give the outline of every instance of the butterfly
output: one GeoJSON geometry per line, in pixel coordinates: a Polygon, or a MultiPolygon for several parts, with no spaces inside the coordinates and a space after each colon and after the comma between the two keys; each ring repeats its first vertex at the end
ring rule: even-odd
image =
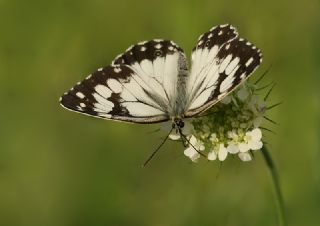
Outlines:
{"type": "Polygon", "coordinates": [[[60,98],[60,104],[67,109],[84,114],[105,119],[138,123],[157,123],[171,120],[172,124],[172,129],[176,129],[180,134],[184,124],[184,119],[197,117],[222,99],[247,79],[262,61],[262,55],[260,50],[245,39],[239,37],[235,28],[229,24],[212,27],[208,32],[201,35],[192,51],[191,66],[190,71],[184,51],[172,41],[159,39],[141,42],[128,48],[124,53],[117,56],[110,65],[100,68],[78,83],[60,98]]]}

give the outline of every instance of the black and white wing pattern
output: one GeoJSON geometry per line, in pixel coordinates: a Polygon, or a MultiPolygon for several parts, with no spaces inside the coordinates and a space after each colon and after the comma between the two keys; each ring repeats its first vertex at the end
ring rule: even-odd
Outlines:
{"type": "Polygon", "coordinates": [[[192,66],[190,75],[187,84],[187,108],[185,113],[185,117],[192,117],[204,111],[220,100],[233,90],[253,72],[262,61],[262,55],[259,49],[244,39],[238,37],[238,34],[235,28],[227,24],[214,27],[209,31],[200,36],[197,44],[192,53],[192,66]]]}
{"type": "Polygon", "coordinates": [[[170,101],[174,99],[176,95],[176,88],[179,70],[180,60],[185,61],[183,50],[171,41],[163,40],[152,40],[139,43],[128,48],[125,53],[121,54],[113,61],[111,65],[99,69],[63,95],[60,100],[61,105],[70,110],[89,115],[101,118],[117,120],[140,123],[154,123],[169,120],[170,101]]]}

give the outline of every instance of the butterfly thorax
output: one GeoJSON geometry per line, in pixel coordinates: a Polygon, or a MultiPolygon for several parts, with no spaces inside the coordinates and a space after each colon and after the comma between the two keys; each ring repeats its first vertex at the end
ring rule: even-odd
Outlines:
{"type": "Polygon", "coordinates": [[[172,128],[176,130],[176,132],[175,130],[176,134],[180,134],[182,129],[185,125],[185,124],[182,118],[178,117],[174,118],[172,120],[172,128]]]}

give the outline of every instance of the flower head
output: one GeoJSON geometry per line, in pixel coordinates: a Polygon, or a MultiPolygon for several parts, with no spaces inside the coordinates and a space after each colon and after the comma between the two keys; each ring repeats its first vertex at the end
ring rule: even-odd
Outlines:
{"type": "MultiPolygon", "coordinates": [[[[188,145],[184,152],[185,155],[195,162],[200,158],[199,152],[207,152],[207,158],[212,161],[215,160],[224,161],[228,155],[236,155],[243,161],[248,161],[252,160],[252,152],[261,149],[263,145],[262,141],[262,133],[259,127],[263,118],[266,109],[266,105],[265,101],[255,94],[256,86],[246,83],[224,98],[210,109],[206,111],[206,116],[196,118],[189,122],[183,132],[189,140],[186,144],[188,145]]],[[[169,138],[173,139],[180,139],[180,135],[176,135],[169,138]]]]}

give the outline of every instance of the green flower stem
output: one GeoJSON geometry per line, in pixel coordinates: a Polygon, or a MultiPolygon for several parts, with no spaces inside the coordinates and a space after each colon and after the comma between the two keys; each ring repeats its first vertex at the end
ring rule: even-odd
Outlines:
{"type": "Polygon", "coordinates": [[[276,168],[274,164],[270,154],[268,150],[264,144],[261,150],[266,163],[271,175],[274,187],[276,199],[277,200],[278,214],[279,226],[285,226],[287,225],[285,213],[285,209],[284,202],[280,186],[279,179],[276,168]]]}

